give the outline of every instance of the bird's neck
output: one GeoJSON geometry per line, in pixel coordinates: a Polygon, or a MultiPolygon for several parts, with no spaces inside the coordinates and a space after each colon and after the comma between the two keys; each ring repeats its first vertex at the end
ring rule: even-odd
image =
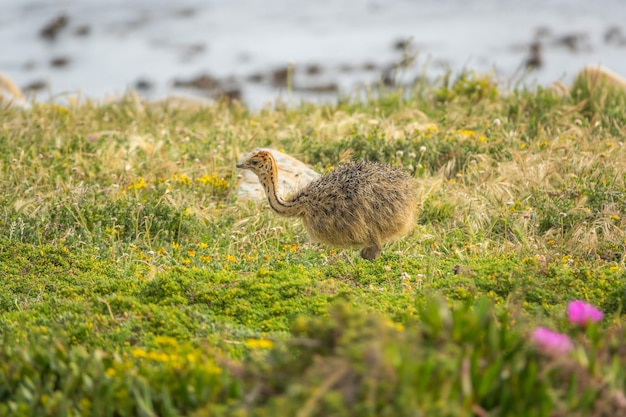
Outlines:
{"type": "Polygon", "coordinates": [[[258,177],[266,193],[270,207],[273,211],[282,216],[291,217],[299,216],[301,213],[301,204],[292,200],[285,200],[277,195],[277,184],[278,182],[276,165],[274,165],[271,173],[269,173],[258,177]]]}

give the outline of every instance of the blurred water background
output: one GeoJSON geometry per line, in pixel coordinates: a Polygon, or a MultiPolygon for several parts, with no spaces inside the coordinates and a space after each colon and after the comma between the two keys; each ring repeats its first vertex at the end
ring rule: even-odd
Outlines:
{"type": "Polygon", "coordinates": [[[189,95],[212,98],[223,94],[239,98],[255,109],[278,98],[295,103],[301,100],[325,101],[380,83],[410,83],[417,77],[435,78],[448,71],[457,74],[464,69],[491,73],[505,85],[568,83],[585,64],[601,64],[626,77],[626,2],[622,0],[526,0],[317,0],[180,0],[175,2],[155,0],[0,0],[0,70],[39,100],[54,100],[76,94],[97,99],[119,95],[133,88],[148,98],[159,98],[169,95],[189,95]],[[409,66],[399,71],[393,69],[403,60],[409,66]]]}

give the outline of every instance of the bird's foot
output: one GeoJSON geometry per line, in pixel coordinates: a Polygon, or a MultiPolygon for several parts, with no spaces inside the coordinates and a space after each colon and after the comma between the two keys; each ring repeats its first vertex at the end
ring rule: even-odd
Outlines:
{"type": "Polygon", "coordinates": [[[372,246],[363,248],[360,252],[360,254],[362,258],[367,260],[372,261],[379,257],[381,253],[381,249],[380,245],[376,245],[372,246]]]}

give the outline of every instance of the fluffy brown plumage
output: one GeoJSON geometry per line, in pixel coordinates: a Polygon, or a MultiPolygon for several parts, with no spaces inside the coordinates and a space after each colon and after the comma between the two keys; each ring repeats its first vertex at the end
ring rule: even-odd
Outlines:
{"type": "Polygon", "coordinates": [[[409,232],[414,225],[417,206],[413,179],[403,172],[383,164],[364,161],[352,162],[341,165],[329,173],[318,178],[287,199],[283,199],[276,194],[277,184],[277,171],[276,162],[270,152],[260,150],[254,153],[244,161],[236,165],[239,169],[247,169],[256,174],[265,190],[271,209],[279,215],[302,218],[304,225],[312,239],[334,246],[362,248],[360,254],[364,259],[373,260],[380,255],[381,245],[409,232]]]}

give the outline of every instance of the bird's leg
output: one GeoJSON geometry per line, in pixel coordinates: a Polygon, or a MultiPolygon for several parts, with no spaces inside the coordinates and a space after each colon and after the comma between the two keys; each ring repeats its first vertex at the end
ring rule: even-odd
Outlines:
{"type": "Polygon", "coordinates": [[[362,258],[367,260],[372,261],[379,257],[381,252],[381,248],[380,244],[376,243],[375,243],[371,246],[370,246],[363,248],[360,252],[360,254],[362,258]]]}

